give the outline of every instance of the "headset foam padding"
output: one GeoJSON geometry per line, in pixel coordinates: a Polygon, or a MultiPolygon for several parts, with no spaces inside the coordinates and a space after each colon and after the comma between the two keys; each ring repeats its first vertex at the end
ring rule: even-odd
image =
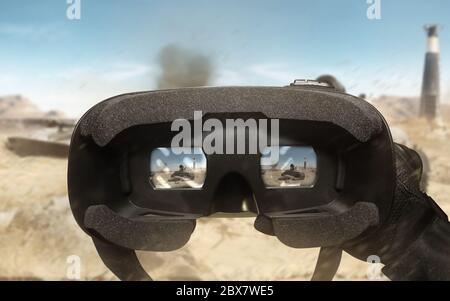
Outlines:
{"type": "Polygon", "coordinates": [[[195,228],[196,220],[192,219],[167,217],[148,217],[126,218],[117,214],[108,207],[104,205],[97,205],[89,207],[86,211],[84,221],[85,227],[95,236],[122,247],[135,250],[160,251],[170,251],[178,249],[186,244],[195,228]]]}
{"type": "Polygon", "coordinates": [[[212,88],[189,88],[127,94],[114,97],[104,101],[93,108],[84,116],[80,124],[82,136],[91,136],[98,146],[105,146],[118,134],[125,129],[138,125],[171,122],[176,119],[182,119],[193,120],[193,111],[200,111],[204,113],[239,112],[257,112],[262,113],[268,118],[304,120],[330,122],[345,129],[361,142],[366,142],[383,130],[383,121],[381,115],[367,102],[353,96],[324,89],[320,90],[311,88],[267,87],[216,87],[212,88]]]}
{"type": "MultiPolygon", "coordinates": [[[[288,215],[284,217],[275,217],[271,218],[274,235],[283,243],[290,247],[299,248],[326,247],[337,246],[345,242],[358,236],[370,227],[378,225],[379,219],[378,210],[375,204],[364,202],[358,202],[348,210],[338,214],[323,213],[288,215]]],[[[262,228],[268,229],[267,225],[262,228]]],[[[255,222],[255,226],[259,223],[255,222]]]]}

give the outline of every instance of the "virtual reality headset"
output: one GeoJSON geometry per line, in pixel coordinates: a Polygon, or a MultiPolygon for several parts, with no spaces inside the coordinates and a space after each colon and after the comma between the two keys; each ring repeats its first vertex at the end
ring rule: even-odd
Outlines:
{"type": "Polygon", "coordinates": [[[364,100],[338,91],[329,85],[306,81],[302,84],[285,87],[225,87],[187,88],[125,94],[110,98],[94,106],[77,123],[70,146],[68,173],[69,198],[73,214],[79,226],[92,237],[103,262],[122,280],[144,280],[151,279],[141,266],[134,250],[170,251],[180,248],[188,242],[198,218],[229,216],[255,217],[255,228],[263,233],[275,236],[287,246],[297,248],[322,247],[313,280],[332,279],[339,265],[342,244],[357,241],[377,229],[388,217],[393,199],[395,184],[394,144],[384,118],[373,106],[364,100]]]}

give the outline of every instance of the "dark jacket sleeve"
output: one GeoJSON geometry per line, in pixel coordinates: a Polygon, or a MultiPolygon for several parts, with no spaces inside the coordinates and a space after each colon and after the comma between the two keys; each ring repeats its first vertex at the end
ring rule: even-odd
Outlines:
{"type": "Polygon", "coordinates": [[[420,189],[420,184],[423,168],[420,156],[414,151],[402,145],[396,145],[396,169],[397,177],[394,198],[389,218],[377,231],[355,242],[349,243],[344,248],[348,253],[362,260],[366,260],[368,256],[375,255],[379,257],[384,265],[383,272],[390,280],[450,280],[450,224],[447,216],[434,200],[420,189]]]}
{"type": "Polygon", "coordinates": [[[392,280],[433,280],[440,281],[445,280],[450,281],[450,223],[442,218],[435,218],[424,230],[417,240],[405,249],[403,255],[399,254],[399,256],[384,267],[383,272],[386,276],[392,280]]]}

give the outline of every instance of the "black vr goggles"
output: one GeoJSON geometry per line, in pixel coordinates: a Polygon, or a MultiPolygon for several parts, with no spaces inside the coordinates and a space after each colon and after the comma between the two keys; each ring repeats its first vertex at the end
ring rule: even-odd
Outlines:
{"type": "Polygon", "coordinates": [[[342,244],[349,242],[356,245],[361,238],[368,235],[387,219],[392,204],[395,185],[394,145],[387,125],[380,113],[366,101],[338,91],[328,86],[306,82],[306,84],[287,87],[235,87],[189,88],[127,94],[114,97],[95,105],[79,121],[72,138],[69,157],[68,178],[69,199],[74,216],[80,227],[91,236],[103,261],[113,273],[123,280],[151,280],[135,256],[135,250],[158,251],[170,251],[180,248],[187,243],[195,227],[196,219],[203,217],[219,217],[224,213],[233,216],[256,216],[255,228],[263,233],[276,236],[282,243],[295,248],[322,247],[313,279],[318,280],[332,279],[340,263],[342,244]],[[180,128],[173,121],[185,119],[191,130],[188,135],[194,143],[178,147],[173,145],[180,128]],[[234,134],[243,129],[244,148],[239,149],[239,134],[231,139],[234,144],[230,147],[229,132],[219,136],[214,131],[231,120],[235,122],[234,134]],[[256,152],[250,152],[265,134],[268,152],[258,147],[256,152]],[[220,150],[222,144],[224,151],[212,152],[204,147],[206,142],[210,142],[214,136],[213,150],[220,150]],[[194,111],[202,112],[202,121],[194,118],[194,111]],[[270,150],[277,150],[275,161],[270,150]],[[256,125],[257,131],[252,131],[249,125],[256,125]],[[275,144],[272,139],[276,132],[278,138],[275,144]]]}

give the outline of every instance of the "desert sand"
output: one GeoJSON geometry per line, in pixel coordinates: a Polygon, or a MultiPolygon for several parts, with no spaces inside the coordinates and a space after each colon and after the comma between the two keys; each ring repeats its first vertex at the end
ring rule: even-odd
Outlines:
{"type": "MultiPolygon", "coordinates": [[[[55,159],[43,157],[19,157],[4,147],[6,133],[0,133],[0,279],[67,279],[67,272],[70,265],[67,261],[68,256],[75,255],[79,256],[81,261],[81,279],[116,279],[102,264],[88,236],[80,230],[72,216],[67,198],[66,174],[67,164],[66,159],[55,159]]],[[[196,229],[187,245],[178,251],[166,253],[155,253],[139,252],[139,258],[154,279],[163,280],[173,279],[190,280],[198,279],[209,280],[308,280],[311,276],[318,253],[318,249],[301,250],[286,247],[276,239],[257,232],[253,227],[254,218],[199,219],[196,229]]],[[[429,193],[447,213],[450,213],[450,136],[448,129],[450,123],[441,121],[430,126],[425,120],[411,119],[403,119],[398,122],[389,120],[391,125],[402,129],[409,136],[409,140],[428,154],[431,166],[429,193]]],[[[374,266],[351,257],[345,254],[336,278],[340,280],[366,280],[368,273],[373,274],[374,266]]]]}

